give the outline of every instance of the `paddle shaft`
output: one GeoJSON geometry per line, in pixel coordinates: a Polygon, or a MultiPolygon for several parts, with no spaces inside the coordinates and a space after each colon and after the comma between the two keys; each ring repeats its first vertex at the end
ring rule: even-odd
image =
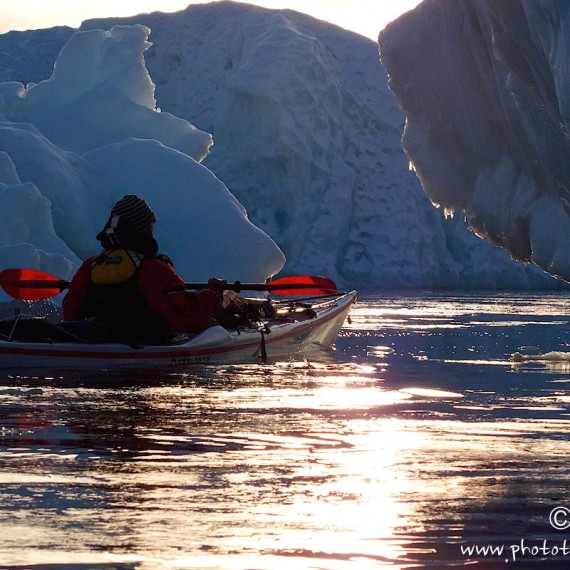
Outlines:
{"type": "MultiPolygon", "coordinates": [[[[303,283],[277,283],[273,284],[270,282],[262,284],[260,283],[242,283],[237,281],[234,283],[228,283],[224,285],[223,289],[239,292],[244,290],[257,291],[277,291],[285,289],[296,289],[319,288],[318,285],[303,283]]],[[[70,282],[65,280],[52,281],[46,280],[22,280],[18,282],[18,286],[22,288],[47,289],[59,289],[62,291],[70,287],[70,282]]],[[[187,289],[202,289],[212,287],[207,283],[187,283],[183,283],[187,289]]]]}
{"type": "MultiPolygon", "coordinates": [[[[293,289],[319,289],[323,287],[319,284],[305,283],[274,283],[270,282],[264,283],[241,283],[239,280],[234,283],[228,283],[223,286],[224,290],[230,290],[238,292],[246,290],[253,291],[269,291],[269,292],[293,289]]],[[[201,289],[211,287],[206,283],[184,283],[185,287],[188,289],[201,289]]]]}

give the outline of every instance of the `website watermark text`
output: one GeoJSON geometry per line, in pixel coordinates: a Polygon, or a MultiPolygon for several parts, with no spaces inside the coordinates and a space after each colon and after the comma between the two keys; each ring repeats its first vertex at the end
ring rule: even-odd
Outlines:
{"type": "MultiPolygon", "coordinates": [[[[461,545],[461,554],[466,557],[473,558],[502,558],[506,562],[516,562],[522,559],[565,557],[570,556],[570,539],[565,539],[558,542],[545,539],[529,541],[523,538],[510,544],[489,544],[461,545]]],[[[570,508],[563,506],[559,506],[552,509],[549,516],[549,521],[552,528],[558,531],[570,530],[570,508]]]]}
{"type": "Polygon", "coordinates": [[[544,558],[566,556],[570,556],[570,541],[564,540],[559,543],[552,543],[545,539],[541,541],[532,543],[528,542],[523,538],[519,542],[508,545],[461,545],[461,552],[463,556],[471,557],[493,557],[504,558],[506,562],[510,561],[515,562],[523,558],[544,558]]]}

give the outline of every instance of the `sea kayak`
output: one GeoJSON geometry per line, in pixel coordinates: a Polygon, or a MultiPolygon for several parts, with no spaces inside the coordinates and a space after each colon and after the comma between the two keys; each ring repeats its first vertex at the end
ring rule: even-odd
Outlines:
{"type": "Polygon", "coordinates": [[[119,366],[141,367],[166,366],[179,366],[197,364],[216,364],[249,363],[295,359],[331,347],[338,335],[356,298],[356,291],[332,297],[306,301],[292,301],[286,304],[281,303],[274,316],[254,327],[232,329],[216,325],[211,326],[199,334],[185,337],[166,344],[133,347],[123,344],[75,342],[44,339],[31,341],[25,340],[11,340],[8,334],[0,335],[0,369],[7,370],[37,369],[48,370],[68,368],[101,370],[119,366]]]}

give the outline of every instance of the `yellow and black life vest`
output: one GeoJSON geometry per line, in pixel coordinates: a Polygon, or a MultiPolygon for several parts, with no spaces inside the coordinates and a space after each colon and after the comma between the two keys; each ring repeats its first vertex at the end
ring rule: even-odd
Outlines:
{"type": "Polygon", "coordinates": [[[103,322],[112,340],[132,344],[140,342],[154,342],[169,335],[162,320],[155,315],[139,293],[138,280],[144,257],[145,256],[134,251],[122,248],[106,250],[92,260],[90,274],[90,281],[88,289],[85,316],[103,322]]]}
{"type": "Polygon", "coordinates": [[[144,256],[134,251],[123,249],[105,250],[92,261],[91,266],[90,280],[92,284],[105,286],[108,285],[114,285],[127,283],[135,279],[138,274],[144,256]]]}

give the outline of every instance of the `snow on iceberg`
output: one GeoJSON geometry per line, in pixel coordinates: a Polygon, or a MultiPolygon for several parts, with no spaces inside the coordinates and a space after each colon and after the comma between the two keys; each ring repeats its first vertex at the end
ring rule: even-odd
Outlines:
{"type": "Polygon", "coordinates": [[[105,225],[111,206],[125,194],[136,193],[148,200],[159,218],[156,231],[162,250],[172,258],[180,275],[187,280],[202,280],[214,275],[246,281],[262,281],[280,270],[284,262],[283,253],[265,233],[250,222],[244,209],[221,181],[195,159],[202,159],[211,145],[211,136],[198,130],[185,120],[154,109],[153,86],[142,58],[149,30],[142,26],[114,28],[108,32],[98,31],[78,32],[59,54],[53,76],[48,80],[26,87],[14,81],[0,84],[0,113],[4,119],[0,124],[0,207],[6,220],[0,233],[0,267],[27,267],[41,269],[69,279],[82,258],[97,252],[99,245],[94,236],[105,225]]]}
{"type": "Polygon", "coordinates": [[[15,99],[7,99],[5,105],[10,108],[10,120],[32,123],[51,141],[61,147],[80,153],[131,137],[156,139],[199,160],[205,157],[212,143],[211,135],[198,130],[192,124],[169,113],[158,112],[154,95],[154,86],[144,64],[143,53],[151,45],[147,40],[150,30],[142,25],[129,26],[116,26],[109,31],[93,30],[75,34],[65,45],[56,60],[52,76],[47,80],[31,85],[15,99]]]}
{"type": "MultiPolygon", "coordinates": [[[[92,213],[97,203],[97,193],[93,191],[93,169],[83,157],[74,153],[62,150],[47,139],[33,125],[4,122],[0,124],[0,148],[4,153],[13,176],[5,169],[0,170],[0,183],[11,186],[23,182],[34,185],[38,190],[51,204],[50,210],[42,213],[51,217],[55,233],[67,244],[68,249],[73,251],[74,255],[69,256],[70,261],[77,263],[79,259],[87,256],[93,249],[93,237],[98,230],[96,222],[92,213]]],[[[31,242],[42,250],[46,247],[46,243],[39,241],[31,242]]]]}
{"type": "Polygon", "coordinates": [[[2,268],[13,267],[41,267],[46,271],[58,275],[69,275],[74,269],[79,261],[54,230],[51,217],[51,204],[32,183],[8,185],[0,184],[0,211],[2,211],[3,222],[0,231],[0,257],[2,268]],[[41,244],[40,248],[31,244],[41,244]]]}
{"type": "Polygon", "coordinates": [[[281,252],[262,230],[251,224],[243,207],[211,171],[183,154],[152,140],[130,139],[118,143],[105,146],[85,154],[84,158],[97,170],[98,187],[105,188],[107,195],[103,216],[98,219],[102,228],[115,201],[125,193],[125,188],[130,188],[150,203],[157,217],[155,233],[159,244],[169,244],[165,252],[171,257],[178,272],[189,279],[203,281],[214,275],[222,276],[230,280],[264,282],[267,277],[280,271],[284,260],[281,252]]]}
{"type": "Polygon", "coordinates": [[[389,74],[389,84],[401,104],[407,119],[403,143],[425,191],[432,201],[451,211],[462,210],[472,230],[508,250],[513,258],[536,264],[553,275],[570,280],[570,139],[568,133],[570,117],[570,71],[568,67],[570,11],[560,8],[560,2],[529,0],[425,0],[421,5],[392,23],[380,33],[379,42],[381,59],[389,74]]]}

